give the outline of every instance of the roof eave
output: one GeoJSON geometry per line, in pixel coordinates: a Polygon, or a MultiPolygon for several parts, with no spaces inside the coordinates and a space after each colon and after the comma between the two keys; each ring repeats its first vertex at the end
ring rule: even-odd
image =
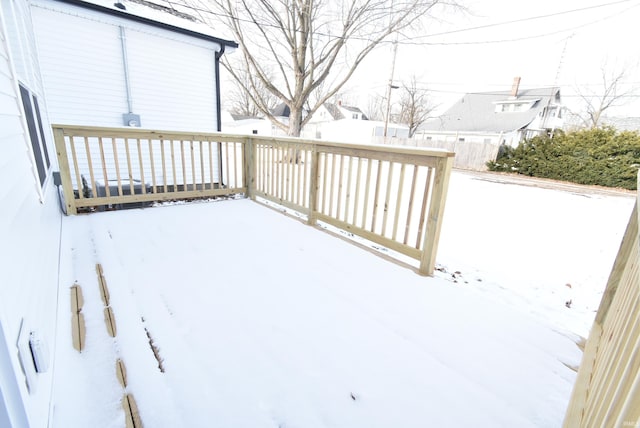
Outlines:
{"type": "Polygon", "coordinates": [[[90,10],[125,19],[137,22],[175,32],[215,43],[219,44],[221,47],[238,48],[238,43],[233,41],[223,39],[194,31],[173,25],[157,21],[144,17],[123,11],[110,8],[81,0],[56,0],[56,1],[73,5],[90,10]]]}

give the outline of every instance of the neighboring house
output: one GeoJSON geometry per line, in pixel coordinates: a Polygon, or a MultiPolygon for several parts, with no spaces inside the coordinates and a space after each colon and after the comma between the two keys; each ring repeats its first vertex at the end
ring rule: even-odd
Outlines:
{"type": "MultiPolygon", "coordinates": [[[[304,138],[353,143],[370,143],[379,142],[384,133],[384,121],[372,121],[357,107],[344,105],[339,101],[337,104],[325,103],[316,111],[311,119],[304,127],[300,136],[304,138]]],[[[409,130],[405,125],[389,123],[386,135],[390,138],[408,138],[409,130]]],[[[290,111],[287,105],[281,102],[271,113],[282,123],[288,124],[290,111]]],[[[274,134],[278,135],[277,129],[274,134]]]]}
{"type": "Polygon", "coordinates": [[[563,127],[564,120],[563,115],[564,110],[561,100],[560,89],[556,87],[549,88],[519,89],[520,78],[516,78],[511,91],[499,92],[468,93],[438,118],[430,120],[418,128],[414,138],[420,140],[493,143],[516,146],[525,139],[550,132],[563,127]]]}
{"type": "Polygon", "coordinates": [[[346,119],[357,120],[368,120],[367,116],[357,107],[344,105],[339,100],[337,104],[325,102],[316,112],[310,122],[321,122],[334,121],[346,119]]]}
{"type": "Polygon", "coordinates": [[[225,132],[236,134],[248,134],[268,136],[273,135],[273,129],[274,125],[270,121],[263,118],[235,114],[223,111],[222,118],[222,122],[225,132]]]}
{"type": "Polygon", "coordinates": [[[69,314],[57,314],[58,302],[58,292],[73,284],[73,278],[60,278],[60,271],[72,261],[61,259],[60,250],[63,224],[58,191],[54,183],[53,172],[58,169],[51,129],[51,122],[108,126],[136,125],[137,118],[143,126],[177,130],[216,130],[220,128],[219,109],[218,61],[225,48],[236,47],[235,43],[114,9],[76,1],[0,0],[0,171],[2,211],[0,215],[0,270],[2,277],[0,284],[0,427],[47,427],[52,410],[52,377],[58,318],[69,314]]]}

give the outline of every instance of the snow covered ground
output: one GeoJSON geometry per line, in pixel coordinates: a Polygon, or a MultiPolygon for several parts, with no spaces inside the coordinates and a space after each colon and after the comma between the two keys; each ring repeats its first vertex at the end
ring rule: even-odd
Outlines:
{"type": "Polygon", "coordinates": [[[437,260],[441,270],[430,279],[247,199],[65,217],[63,250],[67,260],[62,280],[55,385],[54,427],[124,427],[123,390],[116,379],[114,364],[119,357],[127,365],[128,391],[134,395],[145,427],[501,427],[560,427],[574,381],[581,354],[574,341],[587,334],[634,202],[632,194],[609,195],[588,191],[561,191],[511,184],[493,176],[453,172],[437,260]],[[72,348],[69,286],[80,283],[85,297],[86,349],[80,354],[72,348]],[[113,339],[106,332],[94,263],[102,263],[119,332],[113,339]],[[163,373],[150,346],[150,339],[158,351],[163,373]]]}

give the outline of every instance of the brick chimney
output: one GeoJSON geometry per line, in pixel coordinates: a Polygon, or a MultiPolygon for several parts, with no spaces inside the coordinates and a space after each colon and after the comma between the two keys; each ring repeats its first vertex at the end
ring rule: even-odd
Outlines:
{"type": "Polygon", "coordinates": [[[518,94],[519,87],[521,79],[521,77],[515,77],[513,81],[510,97],[517,98],[518,94]]]}

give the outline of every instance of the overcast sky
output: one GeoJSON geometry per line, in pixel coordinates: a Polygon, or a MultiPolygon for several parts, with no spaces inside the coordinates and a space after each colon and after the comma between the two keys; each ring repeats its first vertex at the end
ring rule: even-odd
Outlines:
{"type": "MultiPolygon", "coordinates": [[[[422,35],[408,41],[401,41],[398,46],[394,81],[396,85],[415,75],[420,85],[430,90],[434,99],[443,110],[467,92],[509,90],[515,76],[522,77],[521,87],[541,87],[560,86],[564,101],[571,109],[579,109],[579,98],[577,92],[603,93],[602,66],[609,75],[626,69],[627,75],[623,89],[640,88],[640,0],[542,0],[522,2],[499,0],[464,0],[467,12],[449,12],[438,15],[444,18],[439,22],[434,20],[422,35]]],[[[348,97],[355,99],[361,107],[366,107],[366,94],[376,91],[383,95],[389,80],[393,55],[391,47],[387,45],[371,56],[349,86],[348,97]]],[[[627,97],[624,105],[610,111],[610,115],[640,116],[640,89],[634,95],[627,97]]]]}

